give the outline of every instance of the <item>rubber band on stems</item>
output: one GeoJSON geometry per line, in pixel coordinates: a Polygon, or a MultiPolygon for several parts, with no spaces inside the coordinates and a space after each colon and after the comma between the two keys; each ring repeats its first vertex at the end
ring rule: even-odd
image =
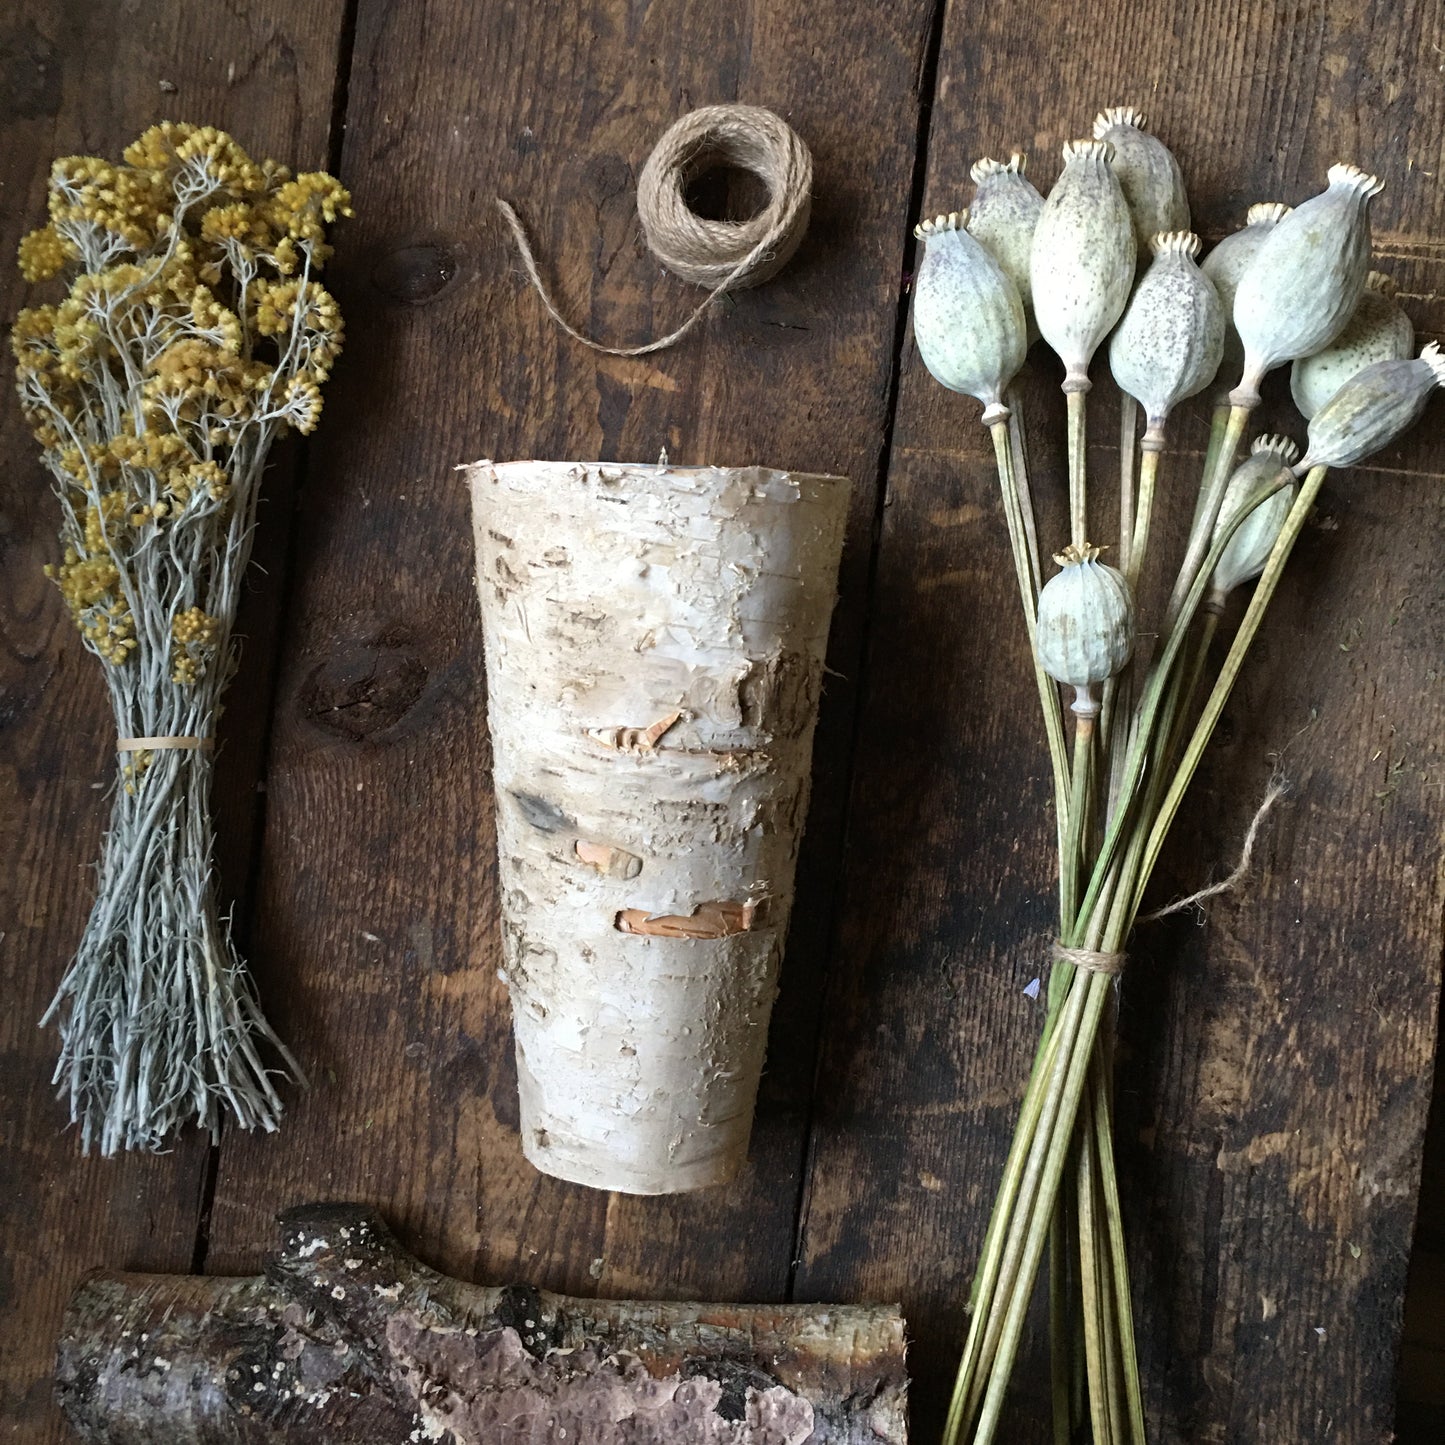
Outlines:
{"type": "Polygon", "coordinates": [[[496,203],[512,233],[528,277],[553,321],[572,338],[603,355],[635,357],[667,349],[686,337],[718,298],[729,292],[757,286],[775,276],[800,245],[810,217],[813,164],[807,146],[785,121],[765,107],[719,104],[689,112],[663,134],[645,164],[638,183],[637,211],[648,247],[665,268],[686,281],[711,288],[708,295],[678,327],[657,339],[631,348],[608,345],[582,333],[561,315],[542,278],[524,227],[513,206],[498,196],[496,203]],[[731,166],[754,174],[768,187],[768,204],[749,220],[735,222],[705,218],[690,210],[684,193],[690,182],[717,166],[731,166]]]}
{"type": "Polygon", "coordinates": [[[214,737],[182,736],[157,736],[151,737],[118,738],[116,746],[116,752],[156,751],[169,749],[184,750],[210,751],[214,749],[214,737]]]}

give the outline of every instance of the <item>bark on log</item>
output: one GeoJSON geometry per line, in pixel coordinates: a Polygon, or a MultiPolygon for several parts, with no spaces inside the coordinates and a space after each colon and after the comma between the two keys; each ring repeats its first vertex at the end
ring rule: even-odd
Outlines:
{"type": "Polygon", "coordinates": [[[847,507],[846,480],[771,470],[548,462],[480,463],[470,468],[494,758],[501,909],[514,1022],[523,1151],[541,1171],[598,1188],[648,1194],[698,1189],[730,1180],[745,1160],[807,805],[812,743],[847,507]]]}
{"type": "Polygon", "coordinates": [[[281,1249],[260,1278],[230,1279],[98,1273],[81,1285],[68,1306],[57,1361],[57,1397],[81,1438],[106,1445],[444,1445],[555,1445],[903,1445],[907,1436],[903,1321],[894,1309],[879,1307],[614,1302],[556,1296],[524,1286],[484,1287],[441,1276],[405,1252],[371,1211],[349,1205],[313,1205],[281,1215],[281,1249]]]}

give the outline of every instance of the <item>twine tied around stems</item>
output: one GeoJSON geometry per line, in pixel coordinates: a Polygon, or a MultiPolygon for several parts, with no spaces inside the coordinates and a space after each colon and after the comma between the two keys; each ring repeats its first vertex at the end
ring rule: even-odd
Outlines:
{"type": "Polygon", "coordinates": [[[181,736],[172,735],[152,737],[124,737],[117,740],[116,751],[123,753],[147,750],[163,750],[167,749],[213,751],[215,739],[211,737],[181,736]]]}
{"type": "Polygon", "coordinates": [[[1052,951],[1052,958],[1068,963],[1086,972],[1116,976],[1122,973],[1127,956],[1121,952],[1106,952],[1065,946],[1060,942],[1055,942],[1052,951]]]}
{"type": "Polygon", "coordinates": [[[663,134],[643,167],[638,186],[638,214],[648,246],[663,266],[683,279],[712,289],[681,325],[659,339],[633,347],[609,346],[581,333],[561,315],[542,280],[522,222],[511,205],[498,196],[496,204],[510,228],[528,276],[553,321],[574,339],[602,354],[631,358],[669,348],[688,335],[716,299],[730,291],[753,287],[773,277],[798,249],[810,217],[813,164],[807,146],[782,118],[764,107],[718,104],[689,112],[663,134]],[[758,214],[743,222],[707,219],[694,213],[686,203],[685,188],[699,176],[718,166],[731,166],[754,174],[768,187],[768,203],[758,214]]]}

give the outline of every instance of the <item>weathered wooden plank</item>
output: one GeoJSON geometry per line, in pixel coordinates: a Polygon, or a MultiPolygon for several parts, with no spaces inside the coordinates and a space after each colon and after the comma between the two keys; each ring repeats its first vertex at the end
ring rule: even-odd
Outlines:
{"type": "MultiPolygon", "coordinates": [[[[110,715],[95,661],[86,655],[41,565],[56,558],[57,512],[34,446],[7,386],[0,419],[0,674],[0,921],[0,987],[6,1002],[0,1025],[0,1297],[0,1418],[15,1438],[37,1443],[65,1438],[51,1399],[54,1343],[64,1303],[83,1271],[98,1265],[185,1271],[192,1263],[209,1155],[208,1140],[189,1136],[168,1156],[85,1161],[48,1086],[56,1035],[36,1028],[84,924],[113,764],[110,715]]],[[[27,298],[12,261],[20,234],[44,220],[46,175],[53,157],[82,151],[114,156],[145,127],[163,118],[190,118],[229,127],[246,146],[315,165],[325,162],[342,6],[339,0],[296,9],[267,0],[238,11],[169,3],[142,7],[78,7],[51,0],[20,0],[0,20],[0,315],[7,323],[27,298]]],[[[243,890],[249,868],[256,782],[269,685],[274,605],[267,606],[269,582],[257,585],[242,614],[247,643],[219,773],[220,872],[230,897],[243,890]]],[[[284,549],[287,507],[263,523],[258,555],[275,578],[284,549]]]]}
{"type": "Polygon", "coordinates": [[[1430,1118],[1426,1136],[1417,1222],[1409,1268],[1399,1375],[1399,1398],[1396,1425],[1398,1445],[1427,1445],[1445,1434],[1445,1070],[1439,1068],[1439,1048],[1430,1118]]]}
{"type": "MultiPolygon", "coordinates": [[[[1271,823],[1258,877],[1196,928],[1183,921],[1142,933],[1123,997],[1120,1130],[1153,1439],[1381,1442],[1389,1438],[1396,1343],[1435,1039],[1441,916],[1441,612],[1438,414],[1403,446],[1330,484],[1160,872],[1159,898],[1193,889],[1232,855],[1275,753],[1282,753],[1294,795],[1271,823]]],[[[964,1303],[1041,1011],[1021,990],[1042,971],[1053,913],[1048,785],[990,458],[973,406],[940,392],[913,355],[903,377],[880,556],[835,991],[830,1001],[798,1298],[902,1295],[914,1338],[916,1420],[925,1433],[938,1425],[964,1327],[964,1303]]],[[[1434,178],[1445,116],[1438,85],[1405,81],[1441,43],[1440,7],[1418,3],[1373,16],[1321,8],[1201,6],[1185,11],[1147,5],[1020,10],[949,7],[929,146],[928,213],[965,203],[969,161],[1017,145],[1033,151],[1041,185],[1058,173],[1058,142],[1085,133],[1098,105],[1135,102],[1150,112],[1182,160],[1202,232],[1222,235],[1255,199],[1301,199],[1340,156],[1376,166],[1391,184],[1377,208],[1379,240],[1424,335],[1440,333],[1442,196],[1434,178]]],[[[1058,367],[1036,351],[1028,385],[1041,492],[1058,518],[1058,367]]],[[[1022,1357],[1008,1439],[1042,1440],[1048,1375],[1040,1339],[1022,1357]]],[[[1112,387],[1096,387],[1094,467],[1114,465],[1112,387]]],[[[1198,410],[1175,433],[1196,453],[1205,435],[1198,410]]],[[[1287,423],[1277,387],[1268,419],[1287,423]]]]}
{"type": "Polygon", "coordinates": [[[787,1287],[846,749],[877,471],[885,421],[929,5],[665,3],[642,7],[609,0],[573,6],[366,3],[360,9],[342,169],[359,213],[334,272],[351,334],[303,508],[302,543],[271,766],[256,957],[267,994],[290,990],[280,1021],[317,1081],[275,1140],[226,1140],[214,1204],[211,1268],[250,1268],[267,1245],[275,1209],[319,1193],[370,1201],[446,1270],[587,1293],[780,1299],[787,1287]],[[608,1197],[537,1175],[520,1157],[508,1007],[500,982],[488,749],[466,494],[451,468],[474,457],[654,458],[664,446],[674,462],[755,462],[846,473],[857,480],[851,540],[819,752],[823,764],[750,1170],[732,1187],[687,1198],[608,1197]],[[635,361],[595,357],[558,333],[526,287],[491,203],[500,192],[523,212],[570,314],[622,344],[660,334],[696,304],[700,293],[662,274],[640,243],[633,192],[639,167],[662,129],[692,106],[736,98],[783,110],[816,153],[817,203],[804,249],[772,284],[737,297],[679,349],[635,361]]]}

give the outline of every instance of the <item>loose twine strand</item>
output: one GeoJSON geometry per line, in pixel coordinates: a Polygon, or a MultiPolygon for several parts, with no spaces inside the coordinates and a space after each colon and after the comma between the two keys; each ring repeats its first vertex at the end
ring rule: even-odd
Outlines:
{"type": "MultiPolygon", "coordinates": [[[[1143,916],[1139,921],[1150,922],[1200,905],[1205,900],[1233,890],[1243,882],[1251,870],[1254,852],[1263,824],[1277,803],[1289,790],[1288,780],[1277,772],[1271,779],[1261,803],[1251,819],[1243,841],[1238,862],[1233,870],[1223,879],[1143,916]]],[[[1122,973],[1126,960],[1126,954],[1068,947],[1056,941],[1051,950],[1052,958],[1068,963],[1086,972],[1116,976],[1122,973]]]]}
{"type": "Polygon", "coordinates": [[[1278,771],[1271,778],[1265,794],[1246,831],[1237,865],[1224,879],[1145,915],[1140,921],[1149,922],[1195,907],[1207,899],[1231,891],[1240,885],[1250,872],[1255,848],[1264,822],[1276,804],[1289,790],[1288,780],[1278,771]]]}
{"type": "Polygon", "coordinates": [[[711,288],[709,294],[678,327],[656,340],[633,347],[610,346],[584,334],[563,318],[542,279],[523,224],[511,204],[498,196],[495,203],[509,226],[528,277],[553,321],[572,338],[605,355],[635,357],[667,349],[688,335],[719,296],[758,285],[773,277],[796,251],[808,226],[814,164],[805,143],[778,115],[762,107],[739,105],[706,106],[684,116],[663,134],[645,164],[638,183],[637,211],[648,246],[663,266],[686,281],[711,288]],[[754,174],[767,186],[769,202],[758,214],[741,223],[699,217],[686,205],[685,188],[698,176],[717,166],[731,166],[754,174]]]}

